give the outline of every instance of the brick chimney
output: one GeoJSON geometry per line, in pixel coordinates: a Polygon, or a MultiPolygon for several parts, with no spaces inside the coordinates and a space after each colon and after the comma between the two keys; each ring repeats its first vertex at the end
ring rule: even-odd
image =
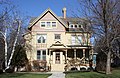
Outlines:
{"type": "Polygon", "coordinates": [[[62,11],[63,15],[63,18],[66,19],[66,8],[64,7],[62,11]]]}

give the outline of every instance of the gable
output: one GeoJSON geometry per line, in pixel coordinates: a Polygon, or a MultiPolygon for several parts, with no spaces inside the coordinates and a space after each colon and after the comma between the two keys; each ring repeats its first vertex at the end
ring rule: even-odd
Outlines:
{"type": "Polygon", "coordinates": [[[65,27],[66,29],[67,27],[67,26],[62,20],[57,17],[57,15],[56,15],[49,9],[48,9],[44,12],[42,13],[44,14],[42,14],[31,22],[28,28],[30,28],[37,24],[38,23],[40,22],[38,21],[58,21],[58,23],[59,23],[65,27]]]}

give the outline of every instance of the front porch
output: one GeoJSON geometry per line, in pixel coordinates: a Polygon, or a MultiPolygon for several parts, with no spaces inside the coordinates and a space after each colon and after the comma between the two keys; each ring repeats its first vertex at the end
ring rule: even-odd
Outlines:
{"type": "Polygon", "coordinates": [[[77,70],[80,70],[80,67],[89,67],[89,61],[91,52],[92,53],[91,49],[85,48],[76,48],[78,49],[74,48],[70,49],[72,48],[49,48],[48,52],[49,58],[49,62],[48,62],[51,69],[51,71],[68,71],[72,69],[70,68],[77,68],[77,70]]]}

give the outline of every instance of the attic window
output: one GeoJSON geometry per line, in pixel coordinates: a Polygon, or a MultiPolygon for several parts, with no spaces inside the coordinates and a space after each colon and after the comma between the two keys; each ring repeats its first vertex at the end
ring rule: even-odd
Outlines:
{"type": "Polygon", "coordinates": [[[56,22],[52,22],[52,27],[56,27],[56,22]]]}
{"type": "Polygon", "coordinates": [[[45,22],[41,22],[41,27],[45,27],[45,22]]]}
{"type": "Polygon", "coordinates": [[[47,27],[50,27],[51,26],[51,22],[47,22],[47,27]]]}

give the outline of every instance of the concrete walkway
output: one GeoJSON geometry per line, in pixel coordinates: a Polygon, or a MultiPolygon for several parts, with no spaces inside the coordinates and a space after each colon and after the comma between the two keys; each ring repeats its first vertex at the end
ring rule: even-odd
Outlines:
{"type": "Polygon", "coordinates": [[[49,72],[53,74],[47,78],[65,78],[65,74],[62,72],[49,72]]]}

